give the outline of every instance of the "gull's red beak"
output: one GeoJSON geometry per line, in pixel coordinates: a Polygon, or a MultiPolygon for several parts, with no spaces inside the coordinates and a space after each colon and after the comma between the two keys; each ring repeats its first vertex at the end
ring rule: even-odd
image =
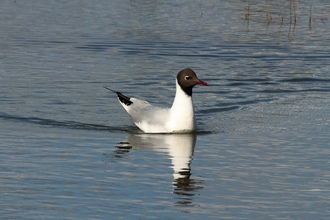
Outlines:
{"type": "Polygon", "coordinates": [[[200,80],[196,83],[199,84],[200,84],[204,86],[208,86],[208,83],[205,82],[201,80],[200,80]]]}

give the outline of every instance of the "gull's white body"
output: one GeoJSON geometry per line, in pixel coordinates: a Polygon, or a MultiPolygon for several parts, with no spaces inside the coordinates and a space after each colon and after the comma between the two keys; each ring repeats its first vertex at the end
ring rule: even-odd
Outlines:
{"type": "Polygon", "coordinates": [[[190,132],[196,130],[196,122],[194,113],[194,109],[192,100],[192,96],[189,96],[182,90],[177,81],[176,82],[176,93],[173,104],[171,108],[162,108],[153,106],[146,101],[134,98],[129,99],[134,103],[128,106],[121,102],[120,103],[131,117],[133,122],[137,126],[143,131],[147,133],[173,133],[190,132]]]}
{"type": "Polygon", "coordinates": [[[182,70],[177,74],[176,81],[176,94],[171,108],[162,108],[153,106],[146,101],[134,98],[127,97],[119,92],[114,91],[106,87],[105,88],[117,94],[120,103],[131,117],[133,122],[143,131],[147,133],[181,133],[194,131],[196,128],[196,123],[192,98],[192,90],[194,86],[198,84],[208,86],[208,84],[199,79],[194,71],[190,67],[182,70]]]}

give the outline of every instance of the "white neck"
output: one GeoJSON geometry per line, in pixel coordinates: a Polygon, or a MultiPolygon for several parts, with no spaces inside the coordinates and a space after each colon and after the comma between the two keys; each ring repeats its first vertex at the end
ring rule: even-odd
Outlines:
{"type": "Polygon", "coordinates": [[[195,123],[194,107],[193,106],[192,97],[187,95],[181,88],[177,81],[176,82],[176,93],[173,104],[170,110],[170,119],[171,123],[170,123],[174,130],[194,130],[196,126],[195,123]]]}
{"type": "Polygon", "coordinates": [[[193,107],[192,102],[192,97],[187,95],[181,88],[177,81],[176,82],[176,94],[174,99],[173,104],[171,108],[176,108],[184,110],[186,110],[186,108],[193,107]]]}

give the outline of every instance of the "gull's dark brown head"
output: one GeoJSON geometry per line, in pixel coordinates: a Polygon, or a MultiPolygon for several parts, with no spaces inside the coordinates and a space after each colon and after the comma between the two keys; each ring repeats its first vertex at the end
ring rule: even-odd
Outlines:
{"type": "Polygon", "coordinates": [[[188,68],[187,68],[180,71],[177,76],[177,81],[180,86],[185,93],[189,96],[193,95],[192,94],[192,89],[195,85],[200,84],[206,86],[208,86],[209,85],[205,82],[199,79],[198,78],[196,74],[192,69],[188,68]]]}

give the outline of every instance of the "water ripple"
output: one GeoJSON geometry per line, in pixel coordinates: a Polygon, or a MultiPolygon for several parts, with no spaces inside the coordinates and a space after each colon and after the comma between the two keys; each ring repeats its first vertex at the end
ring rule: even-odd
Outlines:
{"type": "Polygon", "coordinates": [[[115,127],[96,124],[83,123],[74,121],[59,121],[52,119],[47,119],[36,117],[26,117],[10,115],[3,113],[1,114],[0,115],[0,119],[21,122],[43,125],[55,127],[64,127],[68,129],[77,129],[88,130],[109,131],[116,131],[131,132],[132,130],[136,130],[136,128],[134,127],[115,127]]]}

